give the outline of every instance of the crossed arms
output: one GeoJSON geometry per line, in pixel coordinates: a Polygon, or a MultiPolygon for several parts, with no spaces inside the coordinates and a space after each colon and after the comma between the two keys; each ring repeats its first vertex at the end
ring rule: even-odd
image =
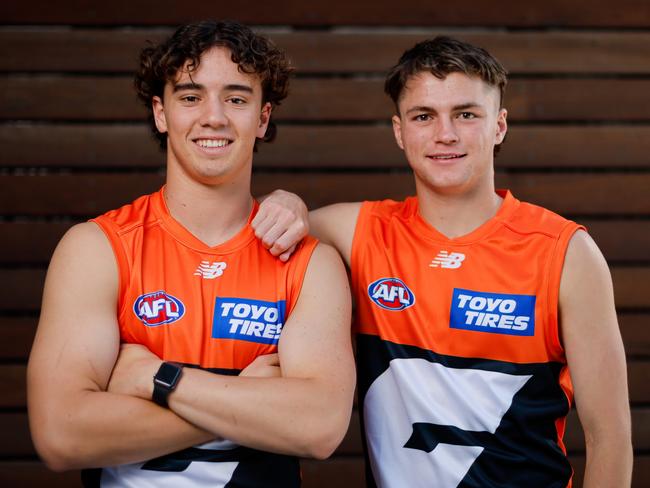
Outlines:
{"type": "Polygon", "coordinates": [[[222,376],[186,367],[177,388],[169,398],[169,411],[151,402],[152,378],[162,361],[142,346],[121,346],[116,318],[118,279],[117,267],[108,240],[94,223],[85,223],[73,227],[64,237],[54,253],[46,280],[41,317],[28,367],[28,404],[31,432],[38,452],[52,469],[60,470],[114,465],[142,461],[220,437],[251,447],[281,453],[325,459],[338,446],[348,426],[354,387],[354,368],[350,340],[350,298],[344,267],[332,248],[320,244],[313,253],[298,301],[283,329],[277,358],[259,358],[238,377],[222,376]]]}

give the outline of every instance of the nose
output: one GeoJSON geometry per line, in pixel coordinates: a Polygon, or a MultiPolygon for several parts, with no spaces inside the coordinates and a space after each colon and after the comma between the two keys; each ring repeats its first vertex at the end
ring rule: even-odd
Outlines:
{"type": "Polygon", "coordinates": [[[455,127],[454,120],[450,117],[441,116],[437,118],[436,131],[435,135],[436,141],[445,144],[453,144],[459,141],[457,132],[455,127]]]}
{"type": "Polygon", "coordinates": [[[220,128],[228,125],[229,120],[226,113],[222,100],[212,99],[207,99],[203,105],[200,120],[200,124],[205,127],[220,128]]]}

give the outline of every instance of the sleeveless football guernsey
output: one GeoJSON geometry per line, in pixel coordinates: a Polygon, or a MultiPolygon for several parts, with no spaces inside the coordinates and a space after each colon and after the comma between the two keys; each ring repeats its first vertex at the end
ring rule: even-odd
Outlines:
{"type": "MultiPolygon", "coordinates": [[[[143,344],[161,358],[221,374],[236,375],[258,356],[276,352],[283,324],[297,301],[310,257],[317,241],[308,237],[286,264],[272,256],[255,236],[249,224],[257,210],[257,202],[246,226],[230,240],[216,247],[208,247],[171,217],[164,201],[163,189],[94,219],[110,240],[119,268],[118,322],[122,342],[143,344]]],[[[85,486],[171,488],[190,487],[291,487],[300,485],[299,463],[295,457],[279,455],[239,446],[229,441],[215,441],[145,462],[87,471],[83,474],[85,486]]]]}
{"type": "Polygon", "coordinates": [[[558,326],[558,295],[564,256],[570,238],[580,226],[545,209],[518,201],[508,192],[499,192],[504,199],[496,216],[463,238],[447,239],[419,216],[417,197],[401,201],[364,202],[360,210],[352,248],[351,265],[356,311],[358,382],[369,486],[394,487],[499,487],[503,488],[571,486],[572,472],[562,439],[572,399],[572,387],[558,326]]]}

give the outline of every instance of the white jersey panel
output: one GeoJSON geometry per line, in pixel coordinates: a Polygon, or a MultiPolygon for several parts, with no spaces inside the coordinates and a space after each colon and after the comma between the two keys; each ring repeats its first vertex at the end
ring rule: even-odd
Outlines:
{"type": "Polygon", "coordinates": [[[374,381],[367,392],[364,403],[365,428],[372,470],[379,487],[425,487],[452,488],[458,485],[484,448],[477,446],[461,446],[440,443],[430,452],[404,447],[413,433],[413,423],[423,423],[454,427],[468,431],[494,433],[511,405],[513,397],[530,379],[531,375],[514,375],[485,370],[449,368],[441,364],[413,358],[391,360],[389,368],[374,381]]]}

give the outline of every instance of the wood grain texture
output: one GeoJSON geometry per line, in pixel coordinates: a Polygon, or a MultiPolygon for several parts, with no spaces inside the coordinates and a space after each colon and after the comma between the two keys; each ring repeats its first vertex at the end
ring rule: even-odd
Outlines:
{"type": "MultiPolygon", "coordinates": [[[[31,171],[31,168],[86,168],[129,169],[138,168],[155,169],[164,167],[165,155],[160,151],[147,126],[134,123],[114,125],[97,123],[89,124],[9,123],[0,125],[0,166],[31,171]]],[[[621,169],[650,168],[650,125],[627,126],[609,125],[511,125],[505,142],[495,164],[497,171],[508,169],[579,169],[602,168],[621,169]]],[[[387,124],[371,125],[293,125],[279,124],[278,139],[271,144],[261,145],[254,159],[255,168],[313,169],[320,168],[369,170],[406,169],[407,164],[403,154],[394,141],[392,130],[387,124]]]]}
{"type": "MultiPolygon", "coordinates": [[[[0,264],[44,264],[48,262],[56,245],[67,229],[75,223],[82,221],[75,219],[67,219],[64,221],[46,222],[30,220],[24,220],[16,222],[0,222],[0,235],[4,236],[0,241],[0,264]]],[[[599,246],[607,260],[618,263],[629,262],[650,262],[650,226],[646,220],[597,220],[593,219],[580,219],[580,223],[586,225],[588,231],[599,246]]]]}
{"type": "MultiPolygon", "coordinates": [[[[497,57],[512,75],[572,73],[589,74],[650,74],[650,33],[641,31],[514,31],[430,27],[402,31],[395,29],[336,28],[330,31],[302,31],[284,32],[261,27],[258,31],[274,40],[287,53],[300,74],[345,73],[373,73],[383,75],[398,59],[402,52],[421,40],[439,35],[456,37],[485,48],[497,57]]],[[[71,29],[67,27],[30,27],[0,26],[0,72],[107,72],[132,74],[137,66],[138,52],[149,42],[161,42],[174,31],[170,28],[161,28],[71,29]]]]}
{"type": "MultiPolygon", "coordinates": [[[[363,488],[365,484],[363,459],[359,456],[353,457],[334,457],[324,461],[302,460],[303,488],[330,488],[334,486],[349,488],[363,488]]],[[[63,473],[55,473],[50,471],[41,463],[37,461],[0,461],[0,484],[7,487],[38,488],[45,486],[49,488],[81,488],[79,472],[75,471],[63,473]]],[[[650,455],[636,455],[635,460],[632,488],[645,488],[650,485],[650,455]]],[[[575,470],[574,486],[581,486],[585,460],[584,456],[574,455],[569,458],[575,470]]]]}
{"type": "MultiPolygon", "coordinates": [[[[479,0],[468,0],[451,8],[440,8],[434,3],[411,0],[402,1],[396,10],[395,4],[387,1],[359,0],[355,2],[336,2],[319,0],[310,3],[308,8],[299,0],[279,0],[269,4],[243,0],[229,5],[228,17],[250,24],[309,26],[354,25],[374,26],[378,25],[401,26],[436,25],[472,26],[557,27],[579,26],[584,27],[648,27],[650,23],[650,7],[643,0],[620,0],[614,9],[606,0],[578,0],[568,3],[558,0],[525,3],[509,0],[500,3],[498,8],[485,8],[485,4],[479,0]]],[[[184,4],[168,0],[140,0],[136,1],[116,0],[111,3],[98,3],[91,0],[69,0],[52,10],[44,0],[35,0],[29,3],[19,2],[3,2],[0,8],[0,17],[8,24],[61,24],[84,25],[175,25],[202,18],[215,17],[214,5],[207,1],[196,1],[189,10],[184,4]]]]}
{"type": "MultiPolygon", "coordinates": [[[[146,117],[146,110],[136,98],[131,77],[120,77],[88,75],[15,75],[0,77],[0,118],[5,120],[124,121],[143,121],[146,117]]],[[[629,122],[650,121],[650,115],[645,107],[650,106],[650,79],[536,79],[512,79],[508,86],[504,104],[508,111],[508,119],[515,122],[566,121],[610,121],[629,122]]],[[[388,121],[393,113],[392,101],[383,93],[383,79],[343,78],[301,78],[292,81],[289,96],[276,111],[277,120],[306,121],[388,121]]]]}
{"type": "MultiPolygon", "coordinates": [[[[0,175],[0,207],[5,215],[35,216],[40,215],[94,216],[127,203],[141,195],[157,190],[164,182],[164,175],[148,173],[113,174],[108,172],[85,174],[57,174],[14,176],[0,175]]],[[[647,196],[647,190],[650,186],[650,173],[623,173],[615,175],[598,173],[564,174],[565,173],[497,173],[497,188],[510,188],[519,199],[543,206],[561,214],[582,216],[619,215],[641,216],[650,214],[650,200],[647,196]],[[624,189],[626,198],[613,198],[613,193],[624,189]]],[[[400,199],[414,192],[412,175],[404,172],[394,173],[369,173],[351,172],[343,174],[319,172],[315,173],[259,172],[253,176],[253,195],[263,195],[277,188],[283,188],[301,195],[311,209],[327,204],[346,201],[374,200],[388,198],[400,199]]]]}

